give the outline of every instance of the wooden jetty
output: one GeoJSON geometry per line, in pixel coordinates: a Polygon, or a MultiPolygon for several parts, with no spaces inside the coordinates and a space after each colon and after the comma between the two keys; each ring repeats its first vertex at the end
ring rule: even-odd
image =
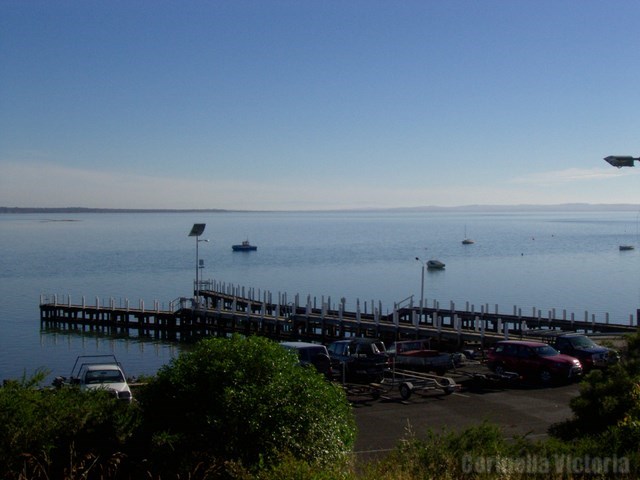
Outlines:
{"type": "Polygon", "coordinates": [[[73,304],[70,297],[62,298],[41,296],[40,303],[41,324],[43,328],[61,330],[86,331],[174,340],[187,341],[209,336],[226,336],[234,333],[265,336],[278,340],[300,340],[327,343],[341,338],[359,336],[380,338],[388,344],[396,340],[427,337],[442,348],[458,348],[464,345],[487,346],[499,340],[511,338],[535,338],[541,331],[554,330],[616,335],[636,332],[638,321],[630,317],[628,325],[610,323],[607,315],[605,322],[598,322],[586,313],[582,321],[563,311],[560,319],[552,309],[546,316],[534,308],[530,316],[523,315],[520,309],[514,308],[511,314],[499,313],[497,305],[492,313],[486,304],[478,311],[472,306],[459,311],[451,301],[449,308],[440,308],[438,301],[431,307],[413,305],[413,296],[395,305],[391,313],[382,314],[382,303],[357,303],[355,311],[346,311],[344,297],[337,305],[333,305],[330,298],[312,299],[310,295],[302,302],[299,294],[289,301],[286,294],[278,294],[275,300],[272,293],[209,280],[201,283],[193,298],[178,298],[162,309],[157,301],[149,307],[141,301],[133,307],[127,300],[116,305],[115,299],[101,301],[97,297],[91,305],[83,298],[80,304],[73,304]]]}

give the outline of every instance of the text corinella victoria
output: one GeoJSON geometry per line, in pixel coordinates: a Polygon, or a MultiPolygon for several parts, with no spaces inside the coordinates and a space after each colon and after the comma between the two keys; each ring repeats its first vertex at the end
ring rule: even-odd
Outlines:
{"type": "Polygon", "coordinates": [[[461,465],[463,473],[493,473],[504,474],[513,473],[536,474],[558,473],[563,474],[628,474],[630,470],[629,458],[615,456],[609,457],[556,455],[549,457],[530,455],[519,457],[487,456],[480,456],[464,455],[461,461],[461,465]]]}

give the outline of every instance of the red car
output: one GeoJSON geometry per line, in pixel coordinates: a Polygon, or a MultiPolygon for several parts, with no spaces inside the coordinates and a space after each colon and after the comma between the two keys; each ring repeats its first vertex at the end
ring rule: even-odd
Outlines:
{"type": "Polygon", "coordinates": [[[581,377],[583,370],[580,361],[573,357],[562,354],[546,343],[527,341],[499,341],[488,353],[488,367],[497,374],[503,374],[509,372],[516,372],[519,376],[530,380],[539,381],[544,384],[548,384],[555,380],[569,381],[581,377]]]}

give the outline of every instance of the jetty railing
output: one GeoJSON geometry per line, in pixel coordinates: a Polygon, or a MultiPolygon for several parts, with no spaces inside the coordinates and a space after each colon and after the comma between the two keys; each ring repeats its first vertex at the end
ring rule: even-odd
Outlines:
{"type": "Polygon", "coordinates": [[[514,306],[511,314],[500,313],[497,304],[491,312],[488,304],[481,305],[479,311],[467,302],[464,309],[457,309],[453,301],[445,309],[435,299],[432,306],[415,306],[412,296],[394,305],[392,310],[383,313],[382,302],[362,302],[357,298],[354,310],[348,310],[345,297],[334,303],[330,297],[293,296],[227,283],[210,280],[199,283],[198,297],[179,297],[165,304],[156,300],[148,305],[142,300],[131,302],[127,299],[80,298],[78,303],[73,303],[71,296],[41,295],[40,301],[41,323],[45,328],[95,330],[118,334],[134,334],[172,340],[188,340],[213,335],[223,336],[234,333],[263,335],[279,340],[304,340],[325,343],[341,338],[356,336],[378,337],[387,342],[411,338],[429,338],[443,344],[459,345],[472,343],[484,346],[501,339],[534,337],[541,330],[579,331],[591,334],[616,334],[636,331],[637,323],[630,315],[629,325],[610,323],[608,313],[602,323],[586,312],[582,320],[564,310],[558,319],[554,308],[543,314],[541,310],[533,308],[530,315],[523,314],[522,309],[514,306]]]}

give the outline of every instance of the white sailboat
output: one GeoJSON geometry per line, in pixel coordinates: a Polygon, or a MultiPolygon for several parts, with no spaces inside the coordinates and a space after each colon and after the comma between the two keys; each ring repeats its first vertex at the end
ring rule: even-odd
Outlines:
{"type": "Polygon", "coordinates": [[[465,224],[465,229],[464,238],[462,242],[463,245],[467,245],[476,243],[471,239],[467,237],[466,226],[465,224]]]}
{"type": "MultiPolygon", "coordinates": [[[[634,250],[635,246],[632,244],[620,244],[619,246],[619,250],[622,251],[627,251],[634,250]]],[[[636,236],[638,236],[638,222],[640,218],[640,214],[639,212],[636,218],[636,236]]]]}

